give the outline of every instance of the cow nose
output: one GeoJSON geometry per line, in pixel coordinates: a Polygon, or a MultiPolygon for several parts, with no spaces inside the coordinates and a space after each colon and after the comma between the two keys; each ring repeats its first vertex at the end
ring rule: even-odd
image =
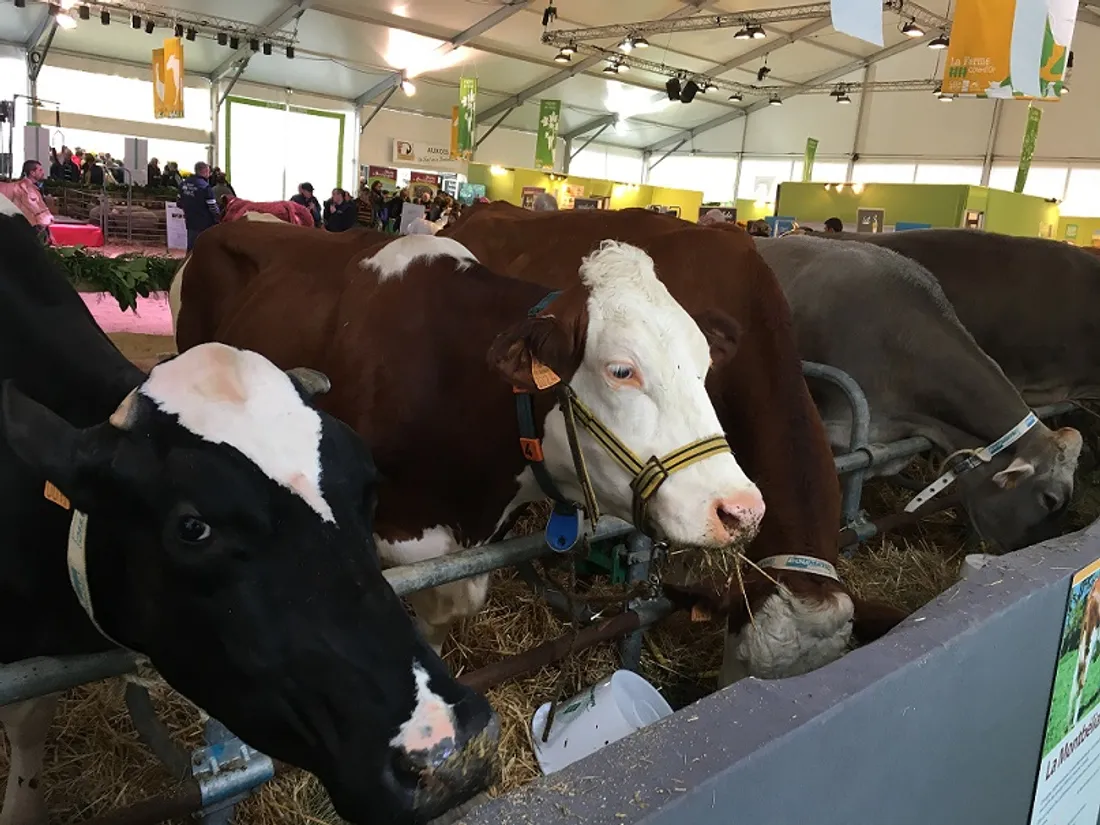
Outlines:
{"type": "Polygon", "coordinates": [[[750,490],[746,490],[714,502],[714,512],[718,535],[718,539],[724,543],[728,543],[744,538],[750,539],[756,535],[765,510],[764,501],[759,490],[754,487],[750,490]]]}

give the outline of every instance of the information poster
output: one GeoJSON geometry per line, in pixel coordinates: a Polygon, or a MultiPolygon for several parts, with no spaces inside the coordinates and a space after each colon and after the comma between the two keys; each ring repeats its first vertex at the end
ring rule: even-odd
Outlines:
{"type": "Polygon", "coordinates": [[[1100,664],[1095,661],[1100,639],[1100,559],[1077,572],[1072,579],[1064,617],[1036,787],[1031,812],[1030,825],[1096,825],[1100,810],[1100,664]]]}
{"type": "Polygon", "coordinates": [[[368,189],[373,185],[375,181],[381,181],[383,190],[386,191],[395,191],[397,188],[397,179],[398,173],[396,168],[379,166],[367,166],[366,179],[368,189]]]}
{"type": "Polygon", "coordinates": [[[432,199],[437,195],[440,187],[440,177],[434,174],[417,172],[410,172],[409,193],[410,199],[417,202],[426,192],[432,199]]]}
{"type": "Polygon", "coordinates": [[[167,241],[168,249],[187,250],[187,235],[184,211],[173,202],[165,202],[167,241]]]}
{"type": "Polygon", "coordinates": [[[857,211],[857,233],[878,233],[884,231],[885,214],[884,209],[872,208],[859,208],[857,211]]]}
{"type": "Polygon", "coordinates": [[[585,197],[585,189],[584,185],[574,184],[567,184],[562,187],[561,192],[562,196],[558,207],[563,210],[573,209],[574,199],[585,197]]]}
{"type": "Polygon", "coordinates": [[[793,217],[779,216],[768,216],[763,219],[768,226],[772,237],[778,237],[793,230],[797,220],[793,217]]]}
{"type": "Polygon", "coordinates": [[[545,192],[545,188],[541,187],[536,187],[524,186],[521,192],[521,207],[525,209],[533,210],[536,196],[545,192]]]}

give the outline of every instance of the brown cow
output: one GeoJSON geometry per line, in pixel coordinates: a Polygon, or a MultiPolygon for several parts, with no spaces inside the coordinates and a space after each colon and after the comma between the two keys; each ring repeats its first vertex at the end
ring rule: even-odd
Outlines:
{"type": "Polygon", "coordinates": [[[1085,601],[1078,643],[1078,657],[1067,705],[1067,728],[1072,728],[1080,718],[1083,695],[1090,663],[1094,657],[1098,640],[1100,640],[1100,577],[1096,577],[1085,601]]]}
{"type": "MultiPolygon", "coordinates": [[[[328,234],[270,224],[239,222],[204,232],[185,268],[176,335],[180,351],[212,339],[256,350],[278,363],[311,364],[332,378],[324,409],[351,424],[371,446],[382,478],[375,524],[380,555],[393,565],[428,559],[493,539],[522,504],[545,497],[533,475],[540,465],[567,499],[583,500],[557,395],[539,391],[556,380],[572,389],[580,403],[578,417],[590,412],[619,440],[618,449],[635,457],[662,456],[671,467],[676,450],[701,440],[722,441],[722,428],[703,383],[712,360],[718,368],[734,349],[739,330],[732,318],[712,308],[693,321],[655,276],[651,259],[635,247],[608,241],[577,265],[581,276],[552,301],[544,287],[493,274],[454,239],[410,235],[346,254],[354,244],[328,241],[328,234]],[[520,439],[516,397],[510,385],[533,395],[535,438],[520,439]],[[333,271],[314,270],[313,261],[331,262],[333,271]]],[[[764,509],[760,493],[739,468],[728,448],[674,471],[648,502],[630,491],[632,478],[586,431],[579,432],[587,470],[604,511],[653,527],[673,541],[714,549],[755,536],[764,509]]],[[[439,648],[454,620],[474,613],[485,603],[487,575],[415,594],[411,600],[430,643],[439,648]]]]}

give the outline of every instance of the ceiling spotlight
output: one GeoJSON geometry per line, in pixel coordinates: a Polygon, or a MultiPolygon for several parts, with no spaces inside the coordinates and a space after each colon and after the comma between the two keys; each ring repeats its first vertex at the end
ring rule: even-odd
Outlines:
{"type": "Polygon", "coordinates": [[[1069,93],[1069,88],[1067,84],[1063,82],[1060,89],[1059,96],[1063,96],[1069,93]]]}
{"type": "Polygon", "coordinates": [[[14,6],[17,8],[25,8],[26,4],[26,0],[14,0],[14,6]]]}
{"type": "Polygon", "coordinates": [[[942,86],[937,86],[935,93],[937,99],[941,102],[952,102],[953,98],[951,95],[945,94],[942,90],[942,86]]]}
{"type": "Polygon", "coordinates": [[[271,56],[273,49],[271,42],[264,42],[262,48],[264,56],[271,56]]]}
{"type": "Polygon", "coordinates": [[[110,11],[103,9],[100,14],[101,25],[107,26],[110,25],[111,21],[110,11]]]}
{"type": "Polygon", "coordinates": [[[783,103],[781,98],[777,94],[773,94],[768,101],[769,105],[774,106],[779,106],[783,103]]]}
{"type": "Polygon", "coordinates": [[[752,39],[762,39],[766,38],[766,33],[763,28],[757,25],[749,26],[749,32],[752,39]]]}
{"type": "Polygon", "coordinates": [[[757,78],[758,82],[763,81],[765,77],[769,74],[771,70],[768,66],[764,65],[765,66],[761,66],[757,73],[757,78]]]}
{"type": "Polygon", "coordinates": [[[90,20],[91,14],[91,8],[85,4],[80,7],[79,12],[79,18],[85,21],[90,20]]]}
{"type": "Polygon", "coordinates": [[[251,38],[249,42],[250,47],[251,51],[256,52],[260,51],[260,41],[255,38],[251,38]]]}
{"type": "Polygon", "coordinates": [[[852,101],[850,97],[847,93],[841,93],[836,99],[838,103],[845,104],[850,104],[852,101]]]}
{"type": "Polygon", "coordinates": [[[76,20],[69,14],[65,12],[58,13],[55,18],[58,26],[63,29],[69,30],[74,29],[77,25],[76,20]]]}
{"type": "Polygon", "coordinates": [[[155,27],[155,22],[151,19],[146,21],[145,26],[145,32],[148,34],[153,34],[155,27]]]}
{"type": "Polygon", "coordinates": [[[618,48],[621,51],[625,53],[629,53],[634,47],[633,41],[630,37],[626,37],[619,43],[618,48]]]}
{"type": "Polygon", "coordinates": [[[743,100],[743,96],[740,91],[736,91],[729,96],[728,100],[732,102],[739,102],[743,100]]]}
{"type": "Polygon", "coordinates": [[[560,48],[560,52],[567,55],[571,55],[577,53],[577,48],[575,44],[571,43],[565,45],[560,48]]]}
{"type": "Polygon", "coordinates": [[[189,27],[186,32],[186,39],[192,42],[196,40],[197,33],[195,29],[191,27],[189,27]]]}
{"type": "Polygon", "coordinates": [[[649,47],[649,43],[647,39],[641,36],[637,36],[632,38],[632,43],[634,48],[645,48],[649,47]]]}
{"type": "Polygon", "coordinates": [[[924,30],[912,19],[902,26],[900,30],[902,34],[908,37],[915,38],[923,37],[925,34],[924,30]]]}
{"type": "Polygon", "coordinates": [[[240,47],[240,38],[236,35],[232,35],[229,39],[229,47],[234,50],[238,50],[240,47]]]}
{"type": "Polygon", "coordinates": [[[629,67],[625,62],[620,61],[615,64],[616,71],[619,73],[623,73],[628,71],[629,67]]]}
{"type": "Polygon", "coordinates": [[[747,40],[752,38],[752,34],[748,27],[743,27],[734,34],[734,39],[743,40],[747,40]]]}
{"type": "Polygon", "coordinates": [[[559,51],[557,55],[554,57],[554,61],[558,63],[568,63],[572,60],[571,53],[567,52],[564,49],[559,51]]]}
{"type": "Polygon", "coordinates": [[[686,104],[692,102],[700,89],[699,85],[693,80],[688,80],[684,85],[679,98],[682,103],[686,104]]]}
{"type": "Polygon", "coordinates": [[[137,14],[133,14],[131,20],[131,24],[133,29],[138,30],[141,28],[142,22],[141,16],[137,14]]]}
{"type": "Polygon", "coordinates": [[[295,49],[293,45],[286,45],[286,57],[289,59],[294,59],[295,55],[295,49]]]}
{"type": "Polygon", "coordinates": [[[929,49],[940,50],[948,48],[950,42],[948,37],[944,34],[940,34],[927,44],[929,49]]]}
{"type": "Polygon", "coordinates": [[[217,41],[218,45],[222,46],[226,46],[228,42],[228,37],[227,33],[223,32],[219,32],[217,35],[217,41]]]}
{"type": "Polygon", "coordinates": [[[184,28],[182,24],[177,23],[174,28],[174,36],[181,39],[184,35],[184,28]]]}
{"type": "Polygon", "coordinates": [[[665,88],[669,100],[672,101],[680,99],[681,89],[681,80],[677,77],[670,77],[666,83],[665,88]]]}
{"type": "Polygon", "coordinates": [[[719,88],[710,80],[706,80],[703,85],[701,91],[704,93],[717,90],[719,88]]]}
{"type": "Polygon", "coordinates": [[[406,79],[401,82],[401,86],[402,90],[407,96],[411,96],[415,95],[416,91],[416,86],[410,81],[406,79]]]}

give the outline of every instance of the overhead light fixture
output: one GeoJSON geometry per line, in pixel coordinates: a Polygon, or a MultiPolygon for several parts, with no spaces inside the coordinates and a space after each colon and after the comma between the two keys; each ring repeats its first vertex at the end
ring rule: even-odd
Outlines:
{"type": "Polygon", "coordinates": [[[226,32],[219,32],[217,35],[217,43],[221,46],[226,46],[228,42],[228,36],[226,32]]]}
{"type": "Polygon", "coordinates": [[[174,36],[181,39],[184,35],[184,28],[182,24],[177,23],[174,28],[174,36]]]}
{"type": "Polygon", "coordinates": [[[234,50],[238,50],[240,47],[240,39],[237,35],[233,35],[229,37],[229,47],[234,50]]]}
{"type": "Polygon", "coordinates": [[[59,27],[63,29],[70,30],[74,29],[77,25],[77,21],[69,14],[65,12],[61,12],[56,15],[56,22],[59,27]]]}
{"type": "Polygon", "coordinates": [[[943,34],[940,34],[927,44],[929,49],[938,50],[946,49],[950,44],[949,37],[943,34]]]}
{"type": "Polygon", "coordinates": [[[677,77],[671,77],[666,82],[665,86],[668,99],[671,101],[679,100],[681,93],[681,80],[677,77]]]}
{"type": "Polygon", "coordinates": [[[641,36],[637,36],[632,38],[632,44],[635,49],[642,48],[646,48],[650,45],[647,39],[641,36]]]}
{"type": "Polygon", "coordinates": [[[732,102],[739,102],[743,100],[743,96],[740,91],[736,91],[729,96],[728,100],[732,102]]]}
{"type": "Polygon", "coordinates": [[[715,91],[719,88],[710,80],[706,80],[702,88],[703,93],[712,92],[710,91],[715,91]]]}
{"type": "Polygon", "coordinates": [[[269,56],[272,54],[273,48],[272,44],[269,42],[264,42],[262,48],[264,56],[269,56]]]}
{"type": "Polygon", "coordinates": [[[150,35],[154,32],[155,26],[155,22],[151,19],[146,21],[145,26],[145,32],[150,35]]]}
{"type": "Polygon", "coordinates": [[[925,34],[924,30],[912,19],[901,26],[900,32],[904,35],[911,38],[916,38],[923,37],[925,34]]]}
{"type": "Polygon", "coordinates": [[[554,56],[554,61],[558,63],[568,63],[572,61],[571,53],[567,52],[561,49],[555,57],[554,56]]]}
{"type": "Polygon", "coordinates": [[[625,53],[629,53],[634,47],[632,39],[628,36],[621,41],[618,45],[619,50],[625,53]]]}
{"type": "Polygon", "coordinates": [[[567,55],[571,55],[577,53],[577,48],[575,44],[569,43],[564,46],[560,47],[560,52],[567,55]]]}
{"type": "Polygon", "coordinates": [[[1069,93],[1069,89],[1068,85],[1063,82],[1060,89],[1059,96],[1063,96],[1069,93]]]}
{"type": "Polygon", "coordinates": [[[406,79],[401,82],[402,91],[408,96],[414,96],[416,93],[416,85],[409,80],[406,79]]]}
{"type": "Polygon", "coordinates": [[[837,97],[837,102],[843,104],[850,104],[852,101],[850,97],[847,93],[843,93],[837,97]]]}
{"type": "Polygon", "coordinates": [[[781,106],[783,103],[782,99],[776,94],[773,94],[768,101],[769,105],[774,106],[781,106]]]}
{"type": "Polygon", "coordinates": [[[251,38],[249,42],[250,47],[251,51],[256,52],[260,51],[260,43],[259,39],[255,38],[251,38]]]}
{"type": "Polygon", "coordinates": [[[734,34],[734,39],[743,40],[747,40],[752,38],[752,34],[748,27],[743,27],[734,34]]]}
{"type": "Polygon", "coordinates": [[[293,45],[286,45],[286,57],[289,59],[294,59],[295,55],[295,49],[293,45]]]}
{"type": "Polygon", "coordinates": [[[758,82],[763,81],[765,77],[769,74],[771,70],[766,64],[760,67],[757,73],[757,78],[758,82]]]}
{"type": "Polygon", "coordinates": [[[14,0],[14,4],[15,8],[26,8],[26,0],[14,0]]]}
{"type": "Polygon", "coordinates": [[[863,192],[865,187],[864,183],[860,182],[858,183],[854,183],[850,186],[854,194],[859,195],[863,192]]]}
{"type": "Polygon", "coordinates": [[[142,20],[139,14],[133,14],[131,18],[131,24],[133,29],[138,30],[142,27],[142,20]]]}
{"type": "Polygon", "coordinates": [[[196,29],[189,27],[186,32],[186,39],[189,41],[195,41],[197,34],[196,29]]]}
{"type": "Polygon", "coordinates": [[[937,93],[937,99],[941,102],[949,103],[953,101],[953,96],[944,93],[941,91],[937,93]]]}
{"type": "Polygon", "coordinates": [[[90,7],[86,3],[80,7],[79,12],[79,18],[84,21],[90,20],[91,15],[91,11],[90,7]]]}
{"type": "Polygon", "coordinates": [[[602,69],[604,74],[617,74],[618,70],[616,64],[610,63],[602,69]]]}
{"type": "Polygon", "coordinates": [[[762,39],[766,38],[766,33],[764,29],[758,25],[749,27],[749,32],[752,39],[762,39]]]}
{"type": "Polygon", "coordinates": [[[682,103],[686,104],[692,102],[700,89],[699,85],[693,80],[688,80],[684,85],[679,98],[682,103]]]}
{"type": "Polygon", "coordinates": [[[102,9],[100,15],[101,24],[105,26],[109,26],[111,22],[111,16],[109,11],[105,9],[102,9]]]}

